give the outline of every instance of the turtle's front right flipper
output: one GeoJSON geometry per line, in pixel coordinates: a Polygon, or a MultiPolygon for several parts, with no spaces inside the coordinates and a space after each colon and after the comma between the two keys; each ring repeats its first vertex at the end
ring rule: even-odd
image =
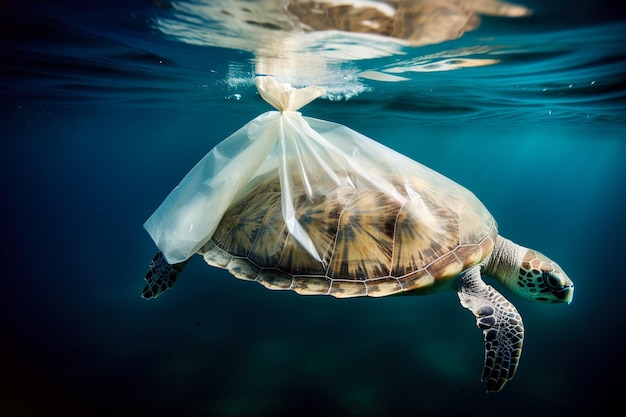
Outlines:
{"type": "Polygon", "coordinates": [[[495,392],[500,391],[506,382],[514,377],[521,354],[524,336],[524,329],[521,317],[514,305],[492,287],[484,283],[481,278],[479,264],[463,272],[459,278],[458,293],[462,306],[470,310],[476,318],[476,324],[483,331],[485,347],[485,359],[482,379],[486,385],[487,392],[495,392]]]}
{"type": "Polygon", "coordinates": [[[169,264],[163,254],[159,251],[150,262],[149,269],[144,278],[147,282],[147,283],[142,293],[142,298],[147,299],[155,298],[173,286],[174,283],[186,265],[188,260],[175,264],[169,264]]]}

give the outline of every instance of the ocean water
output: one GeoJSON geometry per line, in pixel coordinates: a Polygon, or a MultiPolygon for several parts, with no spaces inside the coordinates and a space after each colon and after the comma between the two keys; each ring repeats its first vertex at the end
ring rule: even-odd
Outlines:
{"type": "MultiPolygon", "coordinates": [[[[534,13],[525,17],[481,16],[480,25],[456,38],[430,43],[414,37],[413,44],[374,36],[344,38],[320,31],[293,42],[275,27],[283,23],[275,12],[263,14],[264,2],[228,1],[27,1],[6,1],[0,8],[0,166],[2,181],[3,271],[1,281],[1,415],[81,415],[280,416],[309,415],[378,416],[563,415],[590,408],[601,414],[620,405],[624,325],[623,241],[626,234],[626,12],[617,1],[519,0],[534,13]],[[480,379],[483,361],[482,335],[453,292],[427,296],[342,300],[271,291],[193,259],[174,288],[155,300],[142,300],[143,277],[156,248],[141,225],[193,165],[221,140],[270,107],[257,94],[252,79],[261,66],[298,85],[320,83],[330,86],[328,95],[304,107],[303,114],[344,124],[442,173],[473,191],[497,219],[501,235],[555,258],[577,285],[571,305],[544,305],[509,296],[525,319],[526,339],[518,374],[499,393],[486,394],[480,379]],[[289,66],[267,53],[282,46],[290,53],[289,66]],[[254,8],[254,21],[233,11],[254,8]],[[268,42],[250,27],[286,42],[268,42]]],[[[445,18],[425,32],[445,26],[445,18]]]]}

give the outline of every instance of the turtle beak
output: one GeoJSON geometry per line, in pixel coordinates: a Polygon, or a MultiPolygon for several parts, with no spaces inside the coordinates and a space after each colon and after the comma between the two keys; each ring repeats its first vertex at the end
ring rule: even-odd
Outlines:
{"type": "Polygon", "coordinates": [[[565,287],[561,290],[553,294],[558,298],[559,301],[566,302],[568,305],[572,302],[574,290],[574,285],[572,284],[570,285],[565,287]]]}

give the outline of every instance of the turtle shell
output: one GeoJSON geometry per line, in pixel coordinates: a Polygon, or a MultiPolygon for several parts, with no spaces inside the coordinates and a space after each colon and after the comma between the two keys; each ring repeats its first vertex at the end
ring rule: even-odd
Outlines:
{"type": "Polygon", "coordinates": [[[328,294],[336,297],[383,296],[404,292],[427,293],[444,290],[461,271],[480,262],[491,253],[497,233],[496,222],[479,200],[468,190],[433,171],[436,181],[412,177],[404,178],[385,192],[376,189],[332,184],[320,190],[321,184],[315,184],[318,191],[315,196],[308,195],[301,182],[294,180],[295,217],[315,246],[321,260],[311,255],[287,230],[281,208],[281,187],[277,171],[272,171],[255,179],[225,213],[213,236],[199,251],[208,264],[226,269],[238,278],[256,281],[271,289],[290,289],[302,294],[328,294]]]}

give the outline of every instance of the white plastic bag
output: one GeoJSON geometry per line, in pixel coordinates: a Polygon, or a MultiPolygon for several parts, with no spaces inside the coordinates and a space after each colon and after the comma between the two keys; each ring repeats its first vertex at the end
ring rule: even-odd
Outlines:
{"type": "Polygon", "coordinates": [[[300,187],[304,187],[306,198],[319,198],[341,187],[365,188],[380,191],[403,202],[408,197],[413,205],[423,205],[423,215],[428,217],[430,210],[423,204],[423,196],[413,191],[419,178],[429,178],[423,187],[418,187],[421,193],[441,193],[451,181],[414,161],[342,125],[302,116],[297,110],[325,92],[320,86],[297,89],[277,82],[269,76],[259,76],[256,85],[262,97],[280,111],[267,112],[257,117],[211,150],[187,175],[146,222],[144,226],[170,264],[185,261],[210,239],[227,209],[247,185],[256,177],[272,170],[277,170],[280,180],[282,213],[288,231],[316,260],[323,262],[321,255],[327,248],[317,248],[296,217],[296,196],[300,187]]]}

